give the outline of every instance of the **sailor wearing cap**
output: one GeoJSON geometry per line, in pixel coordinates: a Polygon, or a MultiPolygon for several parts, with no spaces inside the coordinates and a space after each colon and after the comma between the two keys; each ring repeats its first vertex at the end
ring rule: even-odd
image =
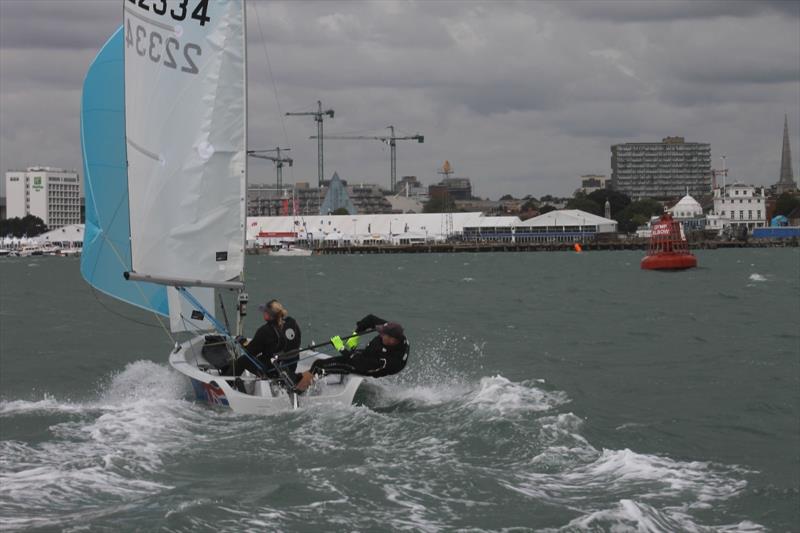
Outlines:
{"type": "Polygon", "coordinates": [[[372,377],[381,377],[390,375],[400,372],[406,365],[410,347],[401,325],[395,322],[389,322],[374,315],[368,315],[356,323],[356,334],[373,328],[377,329],[378,334],[365,348],[352,351],[345,349],[340,350],[341,355],[332,358],[315,360],[309,372],[304,372],[296,387],[296,391],[305,391],[311,383],[315,376],[327,374],[354,374],[372,377]]]}

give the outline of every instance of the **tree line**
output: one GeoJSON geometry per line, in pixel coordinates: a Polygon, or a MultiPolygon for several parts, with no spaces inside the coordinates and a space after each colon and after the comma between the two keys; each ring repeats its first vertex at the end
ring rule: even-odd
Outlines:
{"type": "Polygon", "coordinates": [[[48,229],[43,220],[35,215],[29,214],[21,218],[17,217],[0,220],[0,236],[27,237],[34,237],[46,232],[48,229]]]}

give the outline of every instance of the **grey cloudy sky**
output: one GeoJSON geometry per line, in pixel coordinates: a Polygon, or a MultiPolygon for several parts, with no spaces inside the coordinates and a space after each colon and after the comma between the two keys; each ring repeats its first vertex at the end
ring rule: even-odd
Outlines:
{"type": "MultiPolygon", "coordinates": [[[[403,134],[424,133],[425,143],[398,141],[398,175],[416,175],[426,184],[439,180],[436,171],[447,158],[459,176],[469,176],[478,196],[572,194],[582,173],[610,174],[610,144],[633,141],[654,141],[677,134],[691,141],[711,143],[714,167],[725,154],[733,176],[747,183],[770,184],[778,181],[783,117],[788,113],[796,176],[800,164],[800,1],[674,1],[448,2],[387,0],[375,2],[248,2],[250,113],[250,149],[291,146],[295,166],[285,174],[285,181],[316,181],[315,125],[311,117],[282,117],[283,112],[311,110],[319,99],[336,111],[335,119],[325,122],[326,132],[380,136],[391,123],[403,134]]],[[[39,164],[81,169],[79,130],[80,93],[84,73],[99,48],[120,23],[123,1],[0,0],[0,170],[39,164]]],[[[388,184],[389,149],[376,141],[327,141],[325,174],[337,171],[346,180],[388,184]]],[[[251,181],[262,182],[275,175],[267,162],[251,160],[251,181]]]]}

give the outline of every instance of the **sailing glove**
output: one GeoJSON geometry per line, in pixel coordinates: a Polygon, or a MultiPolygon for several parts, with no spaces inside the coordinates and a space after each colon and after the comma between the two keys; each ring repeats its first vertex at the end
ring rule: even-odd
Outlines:
{"type": "Polygon", "coordinates": [[[346,340],[345,345],[348,351],[349,350],[353,350],[357,348],[359,343],[359,338],[356,333],[357,332],[353,332],[353,334],[346,340]]]}
{"type": "Polygon", "coordinates": [[[345,345],[340,336],[336,335],[338,336],[335,336],[330,339],[331,343],[336,350],[338,351],[342,351],[345,347],[345,345]]]}

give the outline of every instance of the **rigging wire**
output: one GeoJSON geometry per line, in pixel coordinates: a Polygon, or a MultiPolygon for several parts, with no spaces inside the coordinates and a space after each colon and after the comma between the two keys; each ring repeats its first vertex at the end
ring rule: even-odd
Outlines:
{"type": "MultiPolygon", "coordinates": [[[[259,32],[268,71],[269,82],[271,81],[274,97],[280,118],[280,122],[286,145],[289,146],[289,139],[286,126],[285,115],[282,110],[277,85],[273,74],[270,57],[267,48],[266,40],[264,35],[259,12],[258,4],[254,4],[253,7],[255,12],[257,25],[259,32]]],[[[292,166],[289,166],[289,172],[293,182],[295,178],[292,166]]]]}
{"type": "Polygon", "coordinates": [[[133,323],[148,327],[159,328],[158,324],[147,323],[125,315],[117,311],[106,305],[103,301],[98,298],[98,293],[101,291],[97,291],[91,284],[87,284],[95,299],[98,304],[104,309],[108,312],[118,317],[133,323]]]}
{"type": "MultiPolygon", "coordinates": [[[[290,146],[284,111],[283,113],[282,109],[277,84],[274,76],[267,47],[267,42],[265,38],[261,22],[258,4],[254,4],[255,17],[261,40],[263,50],[268,70],[268,75],[272,85],[275,100],[286,145],[290,146]]],[[[309,285],[309,279],[308,266],[304,260],[302,267],[304,281],[303,285],[304,291],[304,303],[307,308],[308,325],[309,329],[313,328],[313,313],[309,305],[311,301],[309,285]]],[[[296,180],[294,173],[294,167],[290,165],[289,170],[290,178],[294,184],[296,180]]],[[[295,202],[293,198],[292,207],[293,212],[295,207],[295,202]]],[[[293,228],[297,233],[297,228],[293,228]]]]}

